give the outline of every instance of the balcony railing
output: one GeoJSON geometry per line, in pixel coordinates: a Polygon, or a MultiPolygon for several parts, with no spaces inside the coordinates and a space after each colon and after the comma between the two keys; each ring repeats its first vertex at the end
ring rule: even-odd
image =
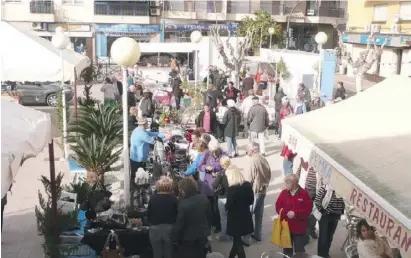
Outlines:
{"type": "Polygon", "coordinates": [[[126,2],[95,2],[95,6],[94,11],[95,15],[104,15],[125,16],[148,16],[150,8],[149,1],[141,2],[135,2],[130,1],[126,2]]]}
{"type": "Polygon", "coordinates": [[[192,12],[197,12],[218,13],[222,13],[223,11],[222,6],[223,8],[223,1],[219,0],[214,1],[214,0],[182,1],[170,0],[172,1],[165,1],[165,5],[164,9],[167,11],[171,11],[192,12]]]}
{"type": "Polygon", "coordinates": [[[222,13],[222,1],[198,1],[194,1],[194,11],[197,12],[220,13],[222,13]],[[215,2],[215,4],[213,3],[215,2]]]}
{"type": "Polygon", "coordinates": [[[30,4],[30,13],[45,14],[53,14],[53,2],[51,1],[31,1],[30,4]]]}
{"type": "Polygon", "coordinates": [[[320,6],[320,9],[307,9],[307,16],[313,16],[330,17],[341,18],[345,18],[346,13],[344,8],[321,8],[320,6]]]}

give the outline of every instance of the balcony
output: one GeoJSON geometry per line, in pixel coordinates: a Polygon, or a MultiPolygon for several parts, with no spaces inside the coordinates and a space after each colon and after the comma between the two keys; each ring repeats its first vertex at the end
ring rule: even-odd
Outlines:
{"type": "Polygon", "coordinates": [[[128,1],[126,2],[102,2],[96,1],[94,8],[94,15],[129,16],[148,16],[149,14],[150,6],[149,1],[141,2],[128,1]]]}
{"type": "Polygon", "coordinates": [[[95,1],[94,6],[94,16],[93,20],[97,23],[119,23],[150,24],[150,1],[125,1],[121,2],[99,1],[95,1]]]}
{"type": "Polygon", "coordinates": [[[53,2],[51,1],[31,1],[30,4],[30,13],[35,14],[53,14],[53,2]]]}
{"type": "Polygon", "coordinates": [[[218,20],[227,20],[225,12],[223,9],[223,1],[219,0],[213,1],[215,0],[183,1],[177,1],[173,0],[171,1],[166,1],[164,7],[165,11],[165,18],[176,19],[188,19],[211,20],[213,21],[218,20]]]}

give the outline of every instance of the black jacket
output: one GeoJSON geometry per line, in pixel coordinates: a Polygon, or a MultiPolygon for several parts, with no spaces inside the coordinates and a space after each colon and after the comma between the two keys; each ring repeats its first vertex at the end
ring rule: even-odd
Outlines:
{"type": "Polygon", "coordinates": [[[118,81],[117,82],[117,86],[119,93],[120,96],[122,96],[123,92],[123,87],[122,82],[118,81]]]}
{"type": "Polygon", "coordinates": [[[238,135],[238,132],[241,121],[241,115],[240,111],[236,108],[234,107],[230,107],[226,112],[223,117],[222,124],[224,124],[224,136],[229,137],[234,137],[238,135]]]}
{"type": "Polygon", "coordinates": [[[275,94],[274,98],[275,106],[275,110],[276,112],[280,112],[281,107],[282,103],[282,99],[285,95],[286,96],[283,92],[279,92],[275,94]]]}
{"type": "Polygon", "coordinates": [[[223,97],[223,92],[222,94],[221,90],[210,90],[212,91],[207,91],[204,95],[204,104],[209,104],[212,109],[215,109],[217,106],[217,100],[219,96],[223,97]]]}
{"type": "Polygon", "coordinates": [[[231,236],[243,236],[251,234],[254,230],[252,216],[250,208],[254,201],[254,195],[252,187],[249,182],[245,182],[241,185],[237,185],[229,187],[227,197],[227,201],[225,206],[227,211],[227,234],[231,236]]]}
{"type": "Polygon", "coordinates": [[[230,99],[235,100],[233,101],[237,102],[237,97],[239,96],[240,92],[241,91],[235,88],[233,88],[233,93],[234,93],[232,97],[228,97],[229,88],[227,87],[224,91],[224,95],[228,101],[228,99],[230,99]]]}
{"type": "Polygon", "coordinates": [[[177,219],[173,231],[173,240],[178,243],[206,238],[210,235],[211,221],[212,217],[212,213],[210,203],[206,196],[201,194],[196,194],[192,196],[180,200],[178,207],[177,219]]]}
{"type": "Polygon", "coordinates": [[[129,91],[127,91],[128,103],[128,107],[130,110],[130,107],[135,107],[137,102],[136,103],[136,99],[135,94],[129,91]]]}
{"type": "Polygon", "coordinates": [[[333,99],[336,100],[334,99],[341,98],[343,101],[346,97],[346,91],[344,87],[340,88],[337,88],[334,95],[333,99]]]}
{"type": "MultiPolygon", "coordinates": [[[[210,117],[211,115],[211,122],[210,120],[211,129],[213,134],[216,134],[217,122],[217,120],[216,115],[214,111],[209,111],[211,112],[210,117]]],[[[205,112],[203,111],[201,111],[197,118],[195,122],[197,127],[203,127],[203,120],[205,112]]]]}
{"type": "Polygon", "coordinates": [[[224,171],[218,173],[212,184],[213,188],[218,196],[219,197],[225,197],[227,196],[228,188],[228,181],[224,171]]]}

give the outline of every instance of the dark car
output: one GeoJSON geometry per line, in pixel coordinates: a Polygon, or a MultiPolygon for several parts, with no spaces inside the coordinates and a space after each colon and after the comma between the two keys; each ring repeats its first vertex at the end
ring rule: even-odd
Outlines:
{"type": "MultiPolygon", "coordinates": [[[[2,82],[1,89],[2,92],[8,92],[12,91],[18,93],[20,97],[20,104],[25,105],[48,105],[53,107],[57,106],[58,94],[61,90],[61,86],[59,82],[41,82],[43,83],[35,82],[15,82],[5,81],[7,82],[2,82]]],[[[64,90],[66,95],[66,101],[68,102],[72,100],[74,95],[73,91],[69,85],[65,84],[64,90]]]]}

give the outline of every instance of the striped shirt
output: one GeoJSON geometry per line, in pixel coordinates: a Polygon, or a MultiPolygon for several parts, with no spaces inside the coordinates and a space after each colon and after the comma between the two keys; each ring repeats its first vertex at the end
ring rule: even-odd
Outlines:
{"type": "Polygon", "coordinates": [[[316,195],[316,197],[314,201],[314,204],[320,212],[324,214],[324,213],[329,214],[340,215],[344,214],[345,206],[345,204],[343,198],[337,198],[334,189],[333,191],[331,199],[327,207],[324,209],[322,205],[322,202],[326,194],[327,190],[326,191],[326,186],[322,186],[318,191],[316,195]]]}
{"type": "MultiPolygon", "coordinates": [[[[316,172],[313,167],[309,167],[305,183],[305,188],[309,193],[311,198],[313,198],[314,197],[316,193],[317,181],[316,172]]],[[[302,165],[301,163],[298,169],[297,168],[296,174],[299,178],[301,177],[302,165]]]]}

